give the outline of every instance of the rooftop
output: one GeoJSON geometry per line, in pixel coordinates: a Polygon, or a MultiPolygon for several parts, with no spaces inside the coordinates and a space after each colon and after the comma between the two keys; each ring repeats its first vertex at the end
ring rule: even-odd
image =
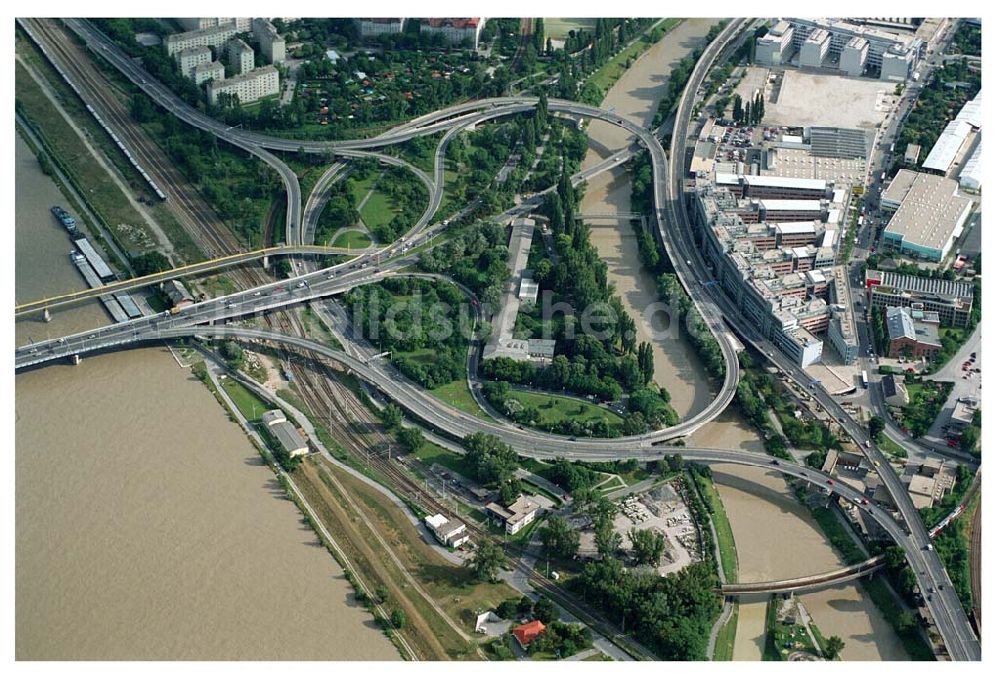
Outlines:
{"type": "Polygon", "coordinates": [[[903,291],[944,298],[972,300],[974,292],[974,284],[962,281],[950,281],[945,279],[924,277],[898,273],[889,271],[874,271],[870,270],[866,272],[866,280],[876,280],[878,285],[899,289],[903,291]]]}
{"type": "Polygon", "coordinates": [[[971,200],[959,194],[958,183],[948,178],[902,169],[896,175],[883,195],[883,201],[898,203],[899,207],[893,215],[885,229],[885,233],[897,234],[908,243],[921,247],[944,251],[960,229],[971,207],[971,200]]]}

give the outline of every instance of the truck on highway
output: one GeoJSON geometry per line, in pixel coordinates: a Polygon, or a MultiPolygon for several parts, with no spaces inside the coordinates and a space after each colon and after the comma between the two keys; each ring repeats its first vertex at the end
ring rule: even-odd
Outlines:
{"type": "Polygon", "coordinates": [[[863,388],[867,389],[869,386],[869,380],[868,375],[866,370],[863,370],[861,374],[861,379],[863,388]]]}
{"type": "Polygon", "coordinates": [[[181,308],[177,306],[175,306],[170,309],[169,310],[170,315],[176,315],[180,313],[181,312],[181,308]]]}

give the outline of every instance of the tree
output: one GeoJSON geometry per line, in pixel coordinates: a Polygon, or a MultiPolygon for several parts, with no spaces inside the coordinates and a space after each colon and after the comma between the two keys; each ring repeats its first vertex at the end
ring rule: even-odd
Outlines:
{"type": "Polygon", "coordinates": [[[638,348],[638,363],[644,379],[644,384],[648,383],[652,380],[654,372],[654,361],[652,347],[650,343],[646,342],[641,342],[638,348]]]}
{"type": "Polygon", "coordinates": [[[595,523],[595,544],[599,554],[604,558],[611,558],[617,553],[621,546],[622,540],[622,535],[615,531],[610,517],[606,516],[600,516],[595,523]]]}
{"type": "Polygon", "coordinates": [[[407,619],[404,611],[398,607],[392,610],[390,617],[390,621],[392,626],[397,629],[402,629],[406,624],[407,619]]]}
{"type": "Polygon", "coordinates": [[[547,521],[546,525],[541,528],[540,533],[541,540],[547,554],[560,558],[568,559],[573,557],[578,551],[580,539],[580,534],[563,518],[559,516],[554,516],[547,521]]]}
{"type": "Polygon", "coordinates": [[[402,416],[402,412],[399,407],[393,403],[389,403],[380,413],[379,416],[384,426],[391,429],[400,425],[402,416]]]}
{"type": "Polygon", "coordinates": [[[732,118],[738,124],[742,122],[744,109],[743,108],[743,102],[742,98],[739,94],[735,94],[733,100],[732,118]]]}
{"type": "Polygon", "coordinates": [[[553,603],[547,597],[542,596],[534,604],[532,611],[532,616],[540,621],[544,624],[550,623],[558,618],[558,613],[553,603]]]}
{"type": "Polygon", "coordinates": [[[397,438],[399,441],[408,452],[414,452],[420,448],[424,443],[424,437],[421,431],[415,427],[402,427],[397,434],[397,438]]]}
{"type": "Polygon", "coordinates": [[[384,603],[388,598],[389,593],[387,587],[383,584],[379,584],[375,587],[374,594],[375,602],[380,603],[384,603]]]}
{"type": "Polygon", "coordinates": [[[474,571],[476,576],[480,581],[493,582],[497,581],[498,572],[504,561],[505,556],[501,548],[492,541],[484,539],[480,541],[472,558],[465,562],[474,571]]]}
{"type": "Polygon", "coordinates": [[[912,612],[907,611],[903,611],[896,617],[895,624],[896,629],[899,633],[903,634],[908,632],[915,628],[916,624],[916,620],[912,612]]]}
{"type": "Polygon", "coordinates": [[[170,269],[170,262],[163,254],[157,251],[152,251],[137,256],[131,257],[131,262],[137,276],[141,276],[170,269]]]}
{"type": "Polygon", "coordinates": [[[665,540],[662,533],[649,529],[638,529],[634,528],[629,531],[629,537],[632,543],[635,558],[640,565],[644,564],[656,566],[659,562],[665,548],[665,540]]]}
{"type": "Polygon", "coordinates": [[[683,458],[679,453],[675,453],[664,458],[667,460],[670,470],[675,473],[681,471],[683,467],[683,458]]]}
{"type": "Polygon", "coordinates": [[[826,659],[831,660],[837,657],[840,652],[844,647],[844,641],[838,636],[834,635],[829,637],[826,642],[826,646],[823,654],[826,659]]]}
{"type": "Polygon", "coordinates": [[[876,440],[885,428],[886,424],[885,420],[880,415],[873,415],[869,421],[869,428],[870,436],[876,440]]]}

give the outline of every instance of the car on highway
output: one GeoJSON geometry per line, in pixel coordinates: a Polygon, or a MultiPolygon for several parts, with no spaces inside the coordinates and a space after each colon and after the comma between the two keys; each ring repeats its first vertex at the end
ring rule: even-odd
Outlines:
{"type": "Polygon", "coordinates": [[[296,288],[303,288],[307,285],[306,281],[300,281],[296,286],[296,288]]]}
{"type": "Polygon", "coordinates": [[[834,485],[834,481],[832,479],[828,479],[827,481],[826,479],[826,484],[831,486],[834,485]]]}
{"type": "Polygon", "coordinates": [[[251,296],[256,297],[258,297],[262,295],[264,293],[261,291],[257,291],[251,296]]]}

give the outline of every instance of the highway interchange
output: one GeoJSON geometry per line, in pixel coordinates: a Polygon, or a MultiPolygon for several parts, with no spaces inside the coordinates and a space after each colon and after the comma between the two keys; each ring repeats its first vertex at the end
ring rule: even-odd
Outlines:
{"type": "MultiPolygon", "coordinates": [[[[736,333],[816,397],[818,403],[838,421],[866,453],[900,511],[902,526],[887,512],[868,506],[872,515],[906,553],[934,621],[953,660],[979,659],[980,647],[936,551],[926,549],[931,540],[902,483],[878,448],[868,448],[867,430],[848,417],[839,404],[823,390],[813,388],[813,380],[751,328],[716,285],[701,285],[713,277],[699,254],[684,204],[683,186],[685,149],[696,90],[718,55],[750,22],[737,20],[730,23],[703,54],[681,98],[674,124],[670,161],[655,134],[609,112],[569,101],[549,100],[549,111],[604,121],[627,129],[650,154],[654,174],[656,231],[678,275],[722,349],[727,369],[721,391],[706,409],[679,425],[645,435],[608,440],[576,439],[520,429],[512,424],[487,422],[451,408],[414,385],[355,358],[301,338],[234,326],[212,324],[343,292],[355,286],[369,283],[413,262],[403,251],[428,241],[445,230],[445,223],[428,227],[440,204],[443,191],[443,155],[447,140],[472,124],[531,110],[537,101],[530,96],[477,101],[436,112],[373,139],[334,142],[288,140],[229,128],[188,106],[147,74],[85,20],[65,20],[87,43],[165,108],[189,124],[204,129],[267,162],[281,174],[287,193],[286,242],[293,246],[304,244],[301,195],[295,174],[269,150],[368,156],[372,149],[447,130],[435,156],[435,170],[429,186],[429,205],[417,223],[396,243],[332,267],[196,304],[175,315],[154,316],[15,349],[16,370],[78,355],[184,336],[231,336],[251,340],[270,340],[309,350],[339,362],[387,394],[421,422],[457,438],[478,430],[497,434],[523,455],[538,458],[612,459],[625,458],[656,459],[674,449],[653,444],[688,435],[720,414],[732,400],[739,377],[736,333]]],[[[755,453],[677,447],[689,461],[765,466],[827,488],[853,502],[862,498],[855,490],[815,470],[755,453]]]]}

